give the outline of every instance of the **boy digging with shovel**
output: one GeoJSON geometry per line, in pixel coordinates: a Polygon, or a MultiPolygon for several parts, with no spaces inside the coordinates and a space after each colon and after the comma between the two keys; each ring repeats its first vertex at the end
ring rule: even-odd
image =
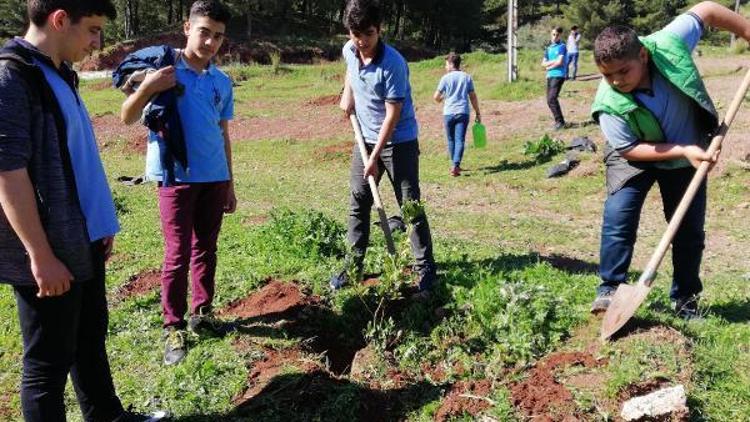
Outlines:
{"type": "MultiPolygon", "coordinates": [[[[350,177],[350,209],[347,238],[352,247],[352,253],[347,257],[345,269],[330,279],[331,288],[338,289],[348,282],[348,273],[354,272],[361,278],[363,261],[369,239],[370,215],[374,197],[369,189],[367,177],[373,175],[378,182],[385,171],[392,182],[399,206],[406,200],[420,201],[418,128],[412,103],[408,64],[399,53],[380,39],[382,12],[378,2],[367,0],[349,0],[344,15],[344,23],[349,32],[350,40],[343,48],[347,69],[341,107],[348,115],[356,113],[369,155],[368,163],[364,163],[355,144],[353,150],[350,177]]],[[[431,234],[426,216],[422,213],[411,222],[414,227],[410,238],[419,277],[418,284],[420,293],[426,293],[432,288],[436,277],[436,267],[433,256],[431,234]]]]}
{"type": "MultiPolygon", "coordinates": [[[[600,252],[600,284],[591,311],[597,313],[607,310],[619,284],[626,282],[642,206],[648,192],[655,182],[659,185],[665,217],[670,220],[697,167],[704,161],[715,162],[717,158],[709,155],[703,148],[718,125],[717,113],[690,55],[701,37],[705,27],[710,26],[727,30],[746,39],[750,39],[750,23],[741,16],[714,2],[702,2],[674,20],[662,30],[640,39],[631,28],[620,26],[608,27],[599,34],[594,45],[595,61],[605,79],[601,83],[592,108],[592,116],[599,123],[607,141],[605,148],[606,178],[608,193],[604,208],[600,252]]],[[[673,240],[673,282],[670,294],[676,314],[685,319],[699,318],[698,297],[702,289],[699,273],[705,235],[706,185],[704,181],[673,240]]]]}

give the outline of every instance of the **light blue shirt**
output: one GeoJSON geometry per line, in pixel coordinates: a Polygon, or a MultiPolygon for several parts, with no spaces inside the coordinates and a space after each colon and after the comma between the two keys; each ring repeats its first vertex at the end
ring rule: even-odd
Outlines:
{"type": "MultiPolygon", "coordinates": [[[[701,136],[697,115],[699,111],[697,104],[668,81],[658,71],[651,71],[651,90],[634,90],[633,95],[636,101],[653,113],[660,125],[667,143],[686,145],[695,144],[701,136]]],[[[625,120],[620,117],[602,113],[599,118],[601,128],[609,144],[618,151],[623,152],[630,150],[641,141],[650,141],[639,139],[632,131],[625,120]]],[[[694,14],[684,14],[679,16],[663,29],[679,36],[686,44],[691,51],[695,48],[702,35],[702,23],[694,14]]],[[[690,165],[684,160],[672,160],[654,163],[655,167],[664,168],[684,167],[690,165]]]]}
{"type": "Polygon", "coordinates": [[[469,103],[469,93],[474,92],[474,88],[473,81],[470,75],[462,71],[451,71],[444,75],[439,82],[437,89],[443,96],[444,100],[443,115],[465,114],[470,114],[469,103]]]}
{"type": "Polygon", "coordinates": [[[85,219],[90,242],[92,242],[115,235],[120,229],[112,196],[99,154],[95,136],[89,115],[83,102],[78,94],[60,75],[57,70],[35,59],[35,63],[41,68],[56,98],[65,122],[67,143],[80,206],[85,219]]]}
{"type": "Polygon", "coordinates": [[[355,103],[355,109],[366,143],[376,144],[386,114],[385,107],[385,102],[397,102],[402,104],[399,120],[389,142],[394,144],[415,141],[418,136],[418,127],[413,106],[409,78],[409,69],[405,60],[397,50],[380,41],[378,52],[369,65],[363,65],[353,42],[349,40],[343,48],[343,56],[345,60],[355,103]]]}
{"type": "Polygon", "coordinates": [[[546,61],[552,61],[556,60],[560,57],[563,57],[563,60],[560,66],[547,70],[546,75],[547,78],[554,78],[552,77],[564,78],[566,74],[565,64],[565,59],[567,55],[566,46],[563,42],[559,42],[550,44],[545,50],[545,57],[546,61]]]}
{"type": "MultiPolygon", "coordinates": [[[[219,124],[221,120],[232,120],[234,112],[232,84],[230,78],[213,64],[201,72],[195,72],[181,57],[175,65],[177,82],[184,86],[184,93],[177,98],[177,105],[184,133],[188,162],[188,169],[184,169],[179,163],[175,163],[175,181],[185,183],[198,183],[228,181],[230,176],[223,133],[219,124]]],[[[154,134],[150,133],[147,149],[146,170],[147,180],[162,181],[162,174],[160,152],[161,145],[154,134]]]]}

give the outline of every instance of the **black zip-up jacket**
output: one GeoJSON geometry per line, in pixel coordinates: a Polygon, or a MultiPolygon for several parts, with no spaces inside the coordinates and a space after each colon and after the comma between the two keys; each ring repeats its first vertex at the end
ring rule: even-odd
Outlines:
{"type": "MultiPolygon", "coordinates": [[[[75,281],[86,281],[94,276],[90,242],[76,187],[66,135],[66,126],[58,102],[41,69],[35,64],[35,60],[55,66],[48,57],[22,39],[16,38],[8,42],[0,51],[0,172],[27,168],[31,180],[42,225],[54,254],[73,274],[75,281]]],[[[30,259],[22,243],[10,225],[4,213],[0,208],[0,282],[15,285],[32,285],[36,284],[30,268],[30,259]]],[[[60,74],[73,90],[77,90],[78,78],[74,71],[64,64],[59,69],[60,74]]]]}

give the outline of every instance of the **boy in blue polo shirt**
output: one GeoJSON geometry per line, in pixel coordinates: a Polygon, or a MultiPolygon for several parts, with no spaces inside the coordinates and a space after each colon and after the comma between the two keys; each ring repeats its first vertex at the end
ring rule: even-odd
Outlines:
{"type": "Polygon", "coordinates": [[[461,56],[455,53],[449,53],[445,59],[445,67],[446,73],[441,79],[433,96],[436,102],[444,102],[443,114],[447,140],[449,158],[453,162],[450,171],[450,175],[455,177],[460,175],[461,170],[460,166],[464,150],[466,132],[469,124],[470,117],[469,102],[475,111],[475,120],[481,123],[481,116],[472,78],[469,74],[460,70],[461,62],[461,56]]]}
{"type": "Polygon", "coordinates": [[[228,8],[216,0],[199,0],[192,5],[188,22],[184,26],[187,42],[185,49],[176,54],[175,64],[147,74],[144,80],[122,105],[122,120],[129,124],[137,121],[143,109],[155,95],[180,85],[185,91],[177,94],[177,107],[182,125],[188,168],[183,167],[177,160],[171,163],[174,181],[167,180],[162,159],[166,145],[156,133],[151,132],[147,152],[147,178],[159,182],[158,194],[162,229],[165,241],[165,255],[162,273],[162,302],[166,342],[163,363],[170,365],[181,361],[186,354],[185,333],[186,327],[200,334],[218,331],[220,325],[212,316],[212,303],[214,295],[217,241],[222,221],[222,213],[233,213],[236,206],[231,167],[231,152],[227,121],[233,118],[233,97],[231,79],[210,62],[224,42],[226,24],[231,17],[228,8]],[[187,324],[184,317],[187,309],[188,270],[192,276],[192,293],[191,316],[187,324]]]}
{"type": "Polygon", "coordinates": [[[547,102],[555,121],[553,128],[555,130],[563,129],[565,126],[565,122],[558,98],[566,77],[566,65],[565,60],[567,55],[566,46],[561,40],[562,28],[557,26],[551,32],[551,42],[545,49],[545,54],[541,64],[546,70],[546,74],[547,86],[546,90],[547,94],[547,102]]]}
{"type": "MultiPolygon", "coordinates": [[[[363,260],[369,240],[370,216],[373,199],[366,177],[373,175],[378,182],[385,171],[391,180],[399,206],[406,200],[420,200],[418,128],[412,103],[408,64],[399,53],[380,39],[382,12],[377,2],[366,0],[350,0],[344,12],[344,24],[349,32],[350,40],[342,49],[347,68],[341,107],[347,114],[356,113],[369,154],[369,162],[363,163],[356,144],[353,148],[350,175],[350,210],[348,226],[348,240],[352,246],[352,254],[348,256],[345,270],[331,278],[330,284],[335,290],[341,287],[348,281],[347,270],[352,270],[361,277],[363,260]]],[[[431,234],[426,216],[422,214],[411,221],[414,228],[410,238],[416,261],[420,293],[425,293],[432,287],[436,277],[436,267],[433,256],[431,234]]]]}
{"type": "MultiPolygon", "coordinates": [[[[750,40],[750,23],[745,18],[714,2],[702,2],[676,18],[664,28],[640,39],[632,28],[621,26],[606,27],[597,37],[594,44],[594,59],[604,79],[600,84],[592,109],[592,116],[600,125],[607,142],[605,146],[606,180],[608,194],[604,207],[601,235],[600,266],[601,281],[591,311],[595,313],[606,311],[618,286],[626,282],[637,234],[641,209],[648,193],[654,184],[658,183],[666,219],[670,220],[700,164],[704,161],[716,161],[703,148],[718,125],[718,114],[710,98],[691,55],[706,27],[724,29],[750,40]]],[[[704,180],[692,202],[672,242],[673,283],[670,293],[676,315],[685,319],[700,318],[698,299],[703,287],[700,277],[700,267],[705,241],[706,184],[704,180]]]]}

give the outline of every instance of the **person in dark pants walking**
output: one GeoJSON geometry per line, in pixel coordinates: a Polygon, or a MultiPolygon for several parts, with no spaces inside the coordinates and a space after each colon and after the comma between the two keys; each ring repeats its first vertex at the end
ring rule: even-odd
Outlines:
{"type": "Polygon", "coordinates": [[[546,70],[547,90],[546,88],[547,103],[551,111],[555,121],[553,128],[556,131],[565,127],[565,122],[558,98],[566,77],[566,59],[567,53],[565,43],[561,42],[562,28],[556,27],[551,32],[551,42],[545,49],[544,57],[541,64],[546,70]]]}
{"type": "MultiPolygon", "coordinates": [[[[344,22],[349,32],[350,39],[342,49],[347,68],[341,107],[349,115],[355,112],[360,124],[369,155],[369,162],[363,163],[356,145],[353,149],[350,176],[350,207],[347,239],[353,247],[343,271],[333,276],[330,281],[331,288],[339,289],[348,282],[348,274],[352,271],[361,277],[364,256],[369,241],[370,217],[373,200],[367,181],[367,176],[374,176],[378,182],[385,171],[391,181],[399,205],[408,200],[420,201],[418,128],[412,101],[408,65],[398,51],[383,42],[380,37],[382,12],[376,1],[364,0],[350,0],[344,14],[344,22]]],[[[414,228],[410,238],[418,275],[419,294],[426,296],[435,283],[436,267],[433,255],[431,234],[426,215],[423,213],[410,222],[414,228]]]]}
{"type": "Polygon", "coordinates": [[[99,155],[91,121],[77,89],[78,77],[68,64],[78,61],[100,47],[100,36],[107,18],[114,19],[117,11],[111,1],[88,1],[36,0],[28,2],[29,28],[24,37],[10,40],[0,52],[0,239],[0,282],[13,285],[23,341],[23,370],[20,395],[23,417],[27,422],[60,422],[66,420],[64,394],[67,377],[71,377],[84,420],[100,422],[142,420],[148,418],[126,412],[116,394],[105,347],[108,319],[105,285],[105,262],[111,254],[115,235],[119,230],[113,199],[99,155]]]}

